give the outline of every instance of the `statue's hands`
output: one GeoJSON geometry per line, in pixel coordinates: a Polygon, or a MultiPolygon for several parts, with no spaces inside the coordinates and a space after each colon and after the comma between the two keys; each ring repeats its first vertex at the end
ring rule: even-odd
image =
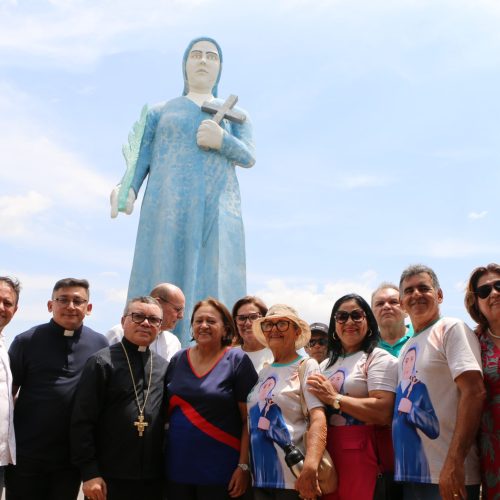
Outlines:
{"type": "MultiPolygon", "coordinates": [[[[120,185],[117,185],[112,191],[110,195],[111,214],[111,218],[116,218],[118,214],[118,197],[120,189],[120,185]]],[[[128,194],[126,204],[125,212],[128,216],[133,212],[133,208],[136,197],[134,190],[130,187],[128,194]]]]}
{"type": "Polygon", "coordinates": [[[198,129],[196,138],[198,146],[202,148],[208,148],[218,150],[222,147],[223,135],[224,131],[219,125],[212,120],[203,120],[198,129]]]}

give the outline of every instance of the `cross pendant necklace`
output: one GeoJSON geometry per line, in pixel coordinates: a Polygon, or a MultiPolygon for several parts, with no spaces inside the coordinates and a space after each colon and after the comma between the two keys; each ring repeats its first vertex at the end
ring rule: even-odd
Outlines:
{"type": "Polygon", "coordinates": [[[139,437],[142,437],[146,427],[149,425],[147,421],[145,423],[143,414],[139,414],[138,419],[138,420],[134,422],[134,426],[137,427],[137,432],[138,430],[139,437]]]}
{"type": "Polygon", "coordinates": [[[129,357],[126,349],[123,343],[121,343],[128,365],[134,390],[135,395],[135,399],[137,406],[139,414],[137,420],[133,424],[137,429],[139,437],[143,437],[143,434],[149,424],[148,422],[144,420],[144,411],[150,391],[152,378],[153,366],[153,354],[154,353],[150,352],[150,370],[148,384],[145,397],[144,398],[144,403],[141,408],[139,400],[137,389],[129,357]]]}

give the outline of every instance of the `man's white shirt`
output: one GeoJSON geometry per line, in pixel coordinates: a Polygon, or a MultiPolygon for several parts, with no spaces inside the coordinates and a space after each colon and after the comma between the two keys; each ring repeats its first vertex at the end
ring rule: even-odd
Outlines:
{"type": "Polygon", "coordinates": [[[15,462],[16,451],[15,446],[15,438],[13,420],[13,409],[14,407],[12,395],[12,379],[9,358],[5,345],[3,336],[0,332],[0,466],[4,466],[15,462]]]}
{"type": "MultiPolygon", "coordinates": [[[[181,349],[181,344],[178,338],[174,334],[167,330],[160,332],[150,346],[149,346],[151,350],[169,361],[175,353],[181,349]]],[[[122,325],[118,324],[111,328],[105,335],[108,340],[110,345],[112,345],[121,341],[124,335],[122,325]]]]}

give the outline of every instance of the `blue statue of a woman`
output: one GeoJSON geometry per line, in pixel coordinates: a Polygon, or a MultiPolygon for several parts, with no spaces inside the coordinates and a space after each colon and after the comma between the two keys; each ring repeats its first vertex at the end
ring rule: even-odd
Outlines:
{"type": "MultiPolygon", "coordinates": [[[[229,306],[246,293],[245,247],[240,195],[235,166],[250,167],[255,163],[251,124],[247,116],[242,125],[223,119],[219,126],[201,107],[202,103],[223,104],[216,97],[222,66],[222,51],[215,40],[204,37],[191,41],[183,56],[184,91],[182,96],[153,107],[148,111],[136,166],[128,194],[126,213],[131,213],[134,202],[144,180],[148,177],[142,205],[128,293],[128,298],[146,294],[159,282],[169,282],[181,287],[186,298],[186,311],[189,315],[196,301],[212,296],[229,306]]],[[[181,332],[176,332],[185,346],[190,340],[189,321],[183,321],[181,332]]],[[[118,209],[116,188],[111,196],[112,216],[116,216],[118,209]]]]}

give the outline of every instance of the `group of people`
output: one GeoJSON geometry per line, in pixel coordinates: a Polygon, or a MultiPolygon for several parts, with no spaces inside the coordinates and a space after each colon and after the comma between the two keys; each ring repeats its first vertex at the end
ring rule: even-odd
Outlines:
{"type": "MultiPolygon", "coordinates": [[[[16,336],[8,351],[0,338],[0,489],[5,485],[7,500],[75,500],[81,486],[87,499],[204,500],[237,498],[261,500],[315,499],[336,500],[374,498],[383,478],[393,498],[454,500],[462,498],[498,498],[500,490],[500,264],[475,268],[466,287],[465,306],[477,326],[474,332],[462,321],[439,314],[443,296],[436,273],[426,265],[412,265],[403,271],[398,285],[383,283],[372,293],[371,304],[355,293],[345,295],[334,302],[329,324],[307,323],[289,305],[277,304],[269,308],[258,297],[246,296],[235,302],[231,312],[218,299],[208,298],[196,303],[190,319],[192,342],[184,350],[171,330],[185,316],[183,291],[169,283],[158,284],[148,295],[129,299],[120,322],[104,336],[82,324],[92,308],[87,280],[68,278],[57,281],[48,304],[51,320],[16,336]],[[319,482],[318,471],[327,451],[333,460],[330,488],[319,482]]],[[[0,277],[0,333],[17,311],[21,286],[14,278],[0,277]]]]}

